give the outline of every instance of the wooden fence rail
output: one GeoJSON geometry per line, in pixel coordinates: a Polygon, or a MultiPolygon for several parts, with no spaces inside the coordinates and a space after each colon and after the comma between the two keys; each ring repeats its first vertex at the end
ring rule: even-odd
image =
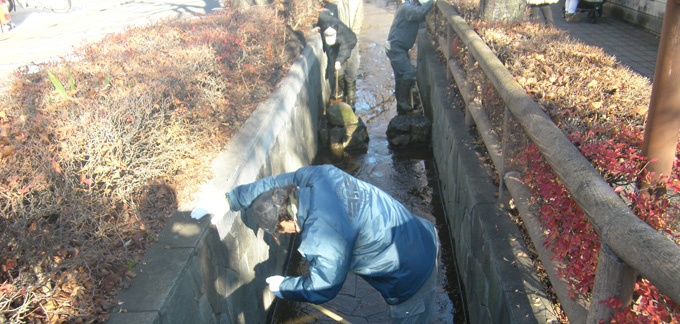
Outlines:
{"type": "MultiPolygon", "coordinates": [[[[571,321],[594,323],[611,315],[611,311],[598,301],[614,296],[623,301],[625,307],[630,303],[634,285],[638,273],[647,279],[675,303],[680,305],[680,246],[643,222],[634,214],[588,161],[516,81],[496,56],[450,4],[440,1],[436,3],[435,19],[444,20],[447,26],[446,36],[439,37],[439,45],[447,60],[448,74],[454,78],[466,103],[466,121],[473,120],[480,132],[502,180],[508,182],[506,187],[515,200],[520,200],[518,196],[528,191],[520,189],[523,183],[515,176],[517,172],[506,167],[499,139],[490,128],[491,123],[474,98],[474,87],[467,78],[467,72],[454,57],[453,46],[456,39],[462,42],[467,50],[468,68],[476,62],[505,104],[506,109],[521,126],[528,137],[537,147],[591,222],[600,236],[602,246],[598,260],[598,267],[590,305],[582,305],[586,313],[579,315],[564,309],[571,321]]],[[[530,235],[540,241],[541,230],[530,235]]],[[[542,261],[551,257],[539,253],[542,261]]],[[[562,302],[570,297],[557,295],[562,302]]]]}

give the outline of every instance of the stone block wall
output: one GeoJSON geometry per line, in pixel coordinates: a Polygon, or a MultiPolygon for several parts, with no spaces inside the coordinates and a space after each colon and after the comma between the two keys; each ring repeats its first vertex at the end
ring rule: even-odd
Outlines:
{"type": "Polygon", "coordinates": [[[496,203],[497,186],[493,184],[488,172],[481,164],[473,147],[473,139],[465,123],[462,109],[455,105],[450,87],[451,81],[446,78],[446,67],[441,64],[436,56],[434,43],[425,30],[421,30],[418,36],[418,60],[417,79],[420,95],[426,108],[426,114],[433,120],[432,143],[445,205],[458,268],[464,287],[470,323],[550,323],[556,319],[535,272],[520,233],[516,226],[496,203]]]}
{"type": "Polygon", "coordinates": [[[603,7],[603,15],[618,18],[640,27],[654,34],[659,35],[661,34],[663,20],[665,12],[666,0],[608,0],[603,7]]]}
{"type": "MultiPolygon", "coordinates": [[[[266,288],[265,277],[282,273],[289,253],[290,239],[282,239],[280,244],[240,213],[228,212],[217,212],[198,221],[191,218],[190,213],[197,201],[184,206],[173,216],[159,236],[159,241],[152,246],[135,270],[137,274],[129,288],[121,291],[116,299],[121,303],[112,310],[108,323],[265,323],[274,297],[266,288]]],[[[197,200],[201,202],[224,201],[224,195],[230,188],[271,175],[292,171],[311,164],[317,150],[317,129],[329,91],[323,75],[326,60],[318,33],[313,33],[303,52],[279,86],[255,111],[211,166],[215,177],[201,188],[197,200]]]]}

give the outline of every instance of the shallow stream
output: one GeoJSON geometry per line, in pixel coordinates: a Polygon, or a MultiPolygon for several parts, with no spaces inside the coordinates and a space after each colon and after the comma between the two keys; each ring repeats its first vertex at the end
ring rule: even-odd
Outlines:
{"type": "MultiPolygon", "coordinates": [[[[463,292],[459,285],[458,274],[444,209],[440,197],[440,191],[435,161],[430,147],[393,148],[389,145],[386,134],[388,123],[396,114],[396,103],[392,94],[394,90],[392,72],[389,61],[384,53],[384,44],[396,7],[393,1],[366,1],[364,5],[364,21],[359,39],[361,58],[357,88],[356,114],[366,123],[370,139],[366,152],[347,152],[336,154],[321,148],[315,160],[315,164],[333,164],[360,179],[377,186],[394,197],[415,214],[431,221],[438,229],[442,248],[439,266],[437,305],[432,323],[466,323],[463,292]]],[[[359,277],[352,275],[347,280],[339,296],[320,307],[308,304],[277,300],[272,317],[272,323],[335,323],[332,318],[322,314],[323,310],[328,310],[352,323],[389,323],[389,308],[376,291],[359,277]]],[[[293,253],[288,272],[295,272],[294,268],[299,262],[299,253],[293,253]]]]}

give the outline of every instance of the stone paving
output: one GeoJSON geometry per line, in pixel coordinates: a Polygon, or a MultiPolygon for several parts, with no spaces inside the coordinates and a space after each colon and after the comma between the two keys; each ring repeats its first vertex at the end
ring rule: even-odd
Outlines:
{"type": "Polygon", "coordinates": [[[16,26],[13,30],[0,34],[0,86],[17,68],[65,56],[71,53],[74,47],[103,39],[107,35],[121,32],[129,27],[145,25],[160,19],[181,15],[205,14],[220,6],[219,0],[148,0],[144,1],[134,0],[72,0],[72,9],[66,13],[54,13],[47,10],[17,7],[17,11],[11,12],[12,21],[16,26]]]}
{"type": "Polygon", "coordinates": [[[578,39],[585,44],[602,48],[605,53],[615,56],[617,60],[627,66],[632,70],[652,80],[654,75],[659,44],[659,37],[618,19],[606,16],[606,13],[593,24],[586,21],[586,13],[578,13],[579,22],[566,22],[563,17],[564,0],[560,0],[557,4],[551,6],[556,27],[568,31],[571,36],[578,39]]]}

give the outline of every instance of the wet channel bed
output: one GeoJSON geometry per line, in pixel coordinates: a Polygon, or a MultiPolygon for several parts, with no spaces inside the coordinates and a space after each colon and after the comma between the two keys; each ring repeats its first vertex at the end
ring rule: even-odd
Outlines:
{"type": "MultiPolygon", "coordinates": [[[[438,289],[435,312],[431,323],[467,323],[465,308],[463,289],[460,285],[454,256],[452,239],[449,234],[446,214],[442,203],[436,166],[431,147],[394,148],[389,145],[385,132],[389,121],[395,114],[389,110],[385,110],[367,122],[370,141],[366,152],[345,152],[340,156],[322,148],[319,152],[313,164],[333,164],[360,179],[377,186],[397,199],[416,215],[428,219],[437,227],[442,245],[441,258],[439,264],[438,289]]],[[[389,323],[389,308],[377,291],[356,275],[350,275],[338,297],[320,306],[283,300],[278,300],[273,308],[274,312],[270,315],[271,323],[334,323],[339,321],[332,319],[333,313],[349,323],[389,323]],[[333,312],[329,316],[325,311],[333,312]]],[[[299,274],[300,256],[293,247],[287,275],[299,274]]],[[[358,108],[358,114],[362,115],[362,109],[358,108]]]]}
{"type": "MultiPolygon", "coordinates": [[[[373,135],[369,149],[366,153],[345,153],[341,158],[327,151],[320,151],[315,164],[331,163],[360,179],[376,185],[394,197],[415,214],[431,221],[437,227],[442,245],[441,258],[439,264],[437,303],[432,323],[466,323],[463,288],[459,285],[458,275],[445,212],[441,201],[437,171],[430,147],[409,148],[396,150],[389,148],[386,140],[374,132],[369,132],[373,135]]],[[[359,277],[351,275],[337,298],[319,307],[304,303],[299,303],[278,299],[270,317],[272,323],[332,323],[339,322],[323,312],[329,311],[350,323],[389,323],[389,308],[377,292],[359,277]]],[[[289,263],[288,275],[297,274],[301,262],[299,253],[294,252],[289,263]]],[[[381,127],[369,124],[369,128],[381,127]]]]}
{"type": "MultiPolygon", "coordinates": [[[[437,305],[431,323],[467,323],[463,288],[460,284],[454,254],[453,241],[449,234],[446,214],[442,203],[436,166],[430,146],[402,148],[390,147],[386,135],[387,125],[396,114],[396,103],[393,95],[394,87],[391,66],[384,52],[384,45],[396,8],[396,2],[368,0],[364,2],[363,26],[359,38],[361,61],[357,83],[357,98],[356,113],[366,124],[370,140],[366,152],[348,152],[338,155],[321,148],[313,164],[333,164],[360,179],[378,187],[394,197],[415,214],[431,221],[438,228],[441,245],[441,258],[439,262],[438,289],[436,301],[437,305]]],[[[345,323],[390,323],[389,308],[378,292],[358,276],[350,274],[341,291],[333,300],[318,306],[306,303],[300,303],[277,299],[270,311],[267,322],[292,324],[311,323],[337,323],[341,321],[332,318],[333,314],[340,316],[345,323]]],[[[298,242],[294,242],[286,275],[296,275],[301,261],[295,247],[298,242]]]]}

